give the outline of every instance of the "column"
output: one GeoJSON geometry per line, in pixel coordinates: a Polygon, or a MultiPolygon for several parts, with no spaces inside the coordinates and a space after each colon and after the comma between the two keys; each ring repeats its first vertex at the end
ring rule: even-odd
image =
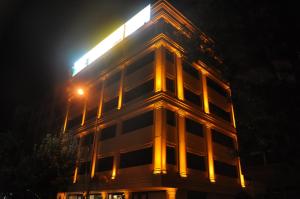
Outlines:
{"type": "Polygon", "coordinates": [[[87,107],[87,97],[84,98],[84,103],[82,115],[82,119],[81,126],[83,126],[85,122],[86,113],[87,107]]]}
{"type": "Polygon", "coordinates": [[[155,174],[166,173],[166,134],[164,126],[165,123],[164,116],[163,102],[157,102],[159,103],[155,104],[154,117],[155,121],[154,122],[155,127],[154,128],[154,136],[153,140],[154,146],[154,155],[153,153],[154,164],[153,173],[155,174]]]}
{"type": "Polygon", "coordinates": [[[78,170],[78,166],[76,166],[74,172],[73,179],[73,183],[76,183],[77,179],[78,170]]]}
{"type": "Polygon", "coordinates": [[[101,87],[99,99],[99,106],[97,115],[97,119],[99,119],[101,117],[102,113],[103,99],[104,87],[105,83],[105,79],[102,79],[101,82],[101,87]]]}
{"type": "Polygon", "coordinates": [[[208,167],[209,177],[210,182],[214,183],[216,181],[215,179],[214,164],[213,151],[213,147],[211,131],[210,127],[206,125],[204,125],[204,132],[206,140],[207,152],[208,167]]]}
{"type": "Polygon", "coordinates": [[[130,197],[130,192],[129,191],[125,191],[124,193],[125,199],[129,199],[130,197]]]}
{"type": "Polygon", "coordinates": [[[186,141],[185,122],[185,115],[184,111],[180,110],[178,112],[178,140],[179,164],[179,173],[181,177],[187,177],[187,168],[186,151],[186,141]]]}
{"type": "Polygon", "coordinates": [[[107,195],[108,196],[107,192],[101,192],[102,199],[107,199],[107,195]]]}
{"type": "Polygon", "coordinates": [[[121,73],[121,76],[119,90],[118,106],[118,108],[116,109],[120,110],[122,106],[123,91],[124,81],[124,76],[125,70],[123,66],[121,73]]]}
{"type": "MultiPolygon", "coordinates": [[[[119,157],[119,151],[117,151],[113,153],[113,166],[112,171],[111,178],[113,181],[116,177],[118,169],[120,155],[119,157]]],[[[120,120],[117,124],[116,136],[120,136],[122,132],[122,123],[120,120]]]]}
{"type": "Polygon", "coordinates": [[[206,74],[204,71],[201,71],[202,87],[203,94],[203,98],[204,112],[208,114],[209,112],[209,106],[208,93],[207,89],[206,74]]]}
{"type": "Polygon", "coordinates": [[[92,153],[92,159],[91,174],[91,178],[93,178],[95,173],[95,168],[97,160],[97,156],[98,150],[97,152],[98,146],[98,136],[99,134],[97,130],[94,135],[94,139],[92,153]]]}
{"type": "Polygon", "coordinates": [[[230,99],[230,107],[231,117],[232,123],[234,127],[235,129],[236,127],[236,123],[235,118],[234,109],[232,101],[231,91],[229,87],[228,90],[228,91],[230,99]]]}
{"type": "Polygon", "coordinates": [[[184,100],[184,96],[183,81],[182,63],[182,55],[178,53],[176,53],[176,67],[177,83],[177,95],[178,99],[183,100],[184,100]]]}
{"type": "Polygon", "coordinates": [[[66,114],[65,117],[63,129],[63,133],[65,133],[67,126],[69,115],[69,111],[71,102],[70,99],[68,101],[66,114]]]}
{"type": "MultiPolygon", "coordinates": [[[[237,167],[240,180],[241,187],[245,188],[246,186],[246,184],[243,173],[242,174],[242,169],[240,159],[240,157],[237,157],[237,167]]],[[[236,134],[234,137],[235,145],[236,150],[238,151],[238,142],[236,134]]]]}
{"type": "Polygon", "coordinates": [[[170,188],[166,190],[166,199],[176,199],[176,193],[177,189],[175,188],[170,188]]]}
{"type": "Polygon", "coordinates": [[[155,52],[155,92],[166,91],[165,68],[165,51],[164,47],[160,44],[157,44],[155,52]]]}

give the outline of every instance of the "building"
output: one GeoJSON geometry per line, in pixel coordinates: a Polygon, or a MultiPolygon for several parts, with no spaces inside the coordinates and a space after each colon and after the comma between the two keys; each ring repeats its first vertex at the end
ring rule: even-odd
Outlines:
{"type": "Polygon", "coordinates": [[[76,62],[70,86],[70,96],[63,131],[65,135],[78,137],[79,141],[78,159],[74,173],[72,186],[64,193],[59,193],[58,198],[78,199],[83,197],[116,199],[125,198],[141,199],[164,198],[168,199],[183,198],[233,198],[245,185],[239,158],[236,154],[238,149],[236,128],[229,84],[224,81],[214,65],[221,62],[212,49],[214,41],[202,32],[168,2],[164,0],[159,0],[143,9],[76,62]],[[199,42],[199,48],[195,50],[198,57],[195,61],[190,44],[199,42]],[[71,91],[78,88],[77,93],[71,91]]]}

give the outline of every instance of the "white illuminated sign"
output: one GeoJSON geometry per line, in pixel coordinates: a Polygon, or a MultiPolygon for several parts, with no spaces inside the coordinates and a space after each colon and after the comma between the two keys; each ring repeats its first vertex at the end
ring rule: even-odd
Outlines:
{"type": "Polygon", "coordinates": [[[86,67],[108,51],[120,42],[125,38],[134,32],[150,20],[150,3],[148,6],[143,9],[124,24],[103,40],[96,46],[84,55],[78,60],[74,63],[73,68],[73,73],[72,75],[74,76],[86,67]]]}

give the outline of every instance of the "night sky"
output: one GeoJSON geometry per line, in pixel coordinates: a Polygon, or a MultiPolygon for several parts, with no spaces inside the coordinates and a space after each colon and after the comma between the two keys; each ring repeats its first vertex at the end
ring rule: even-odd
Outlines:
{"type": "MultiPolygon", "coordinates": [[[[6,115],[2,128],[10,125],[16,108],[20,106],[31,106],[41,103],[45,97],[52,95],[55,88],[65,85],[69,77],[72,64],[82,55],[99,42],[116,28],[144,6],[149,1],[131,0],[112,0],[108,1],[98,0],[83,1],[79,0],[66,1],[46,0],[2,0],[0,4],[0,22],[1,60],[1,104],[6,115]]],[[[188,17],[219,44],[222,55],[231,60],[236,59],[240,66],[239,70],[252,64],[261,63],[261,49],[273,42],[277,44],[268,48],[274,49],[270,56],[280,57],[290,53],[294,55],[299,53],[299,23],[297,19],[295,6],[286,1],[279,3],[272,1],[243,1],[205,0],[201,1],[193,0],[181,0],[175,2],[177,7],[188,17]]]]}

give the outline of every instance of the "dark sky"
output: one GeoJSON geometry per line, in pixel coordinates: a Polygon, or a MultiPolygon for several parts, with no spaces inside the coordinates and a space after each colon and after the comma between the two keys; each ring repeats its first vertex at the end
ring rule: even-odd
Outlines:
{"type": "MultiPolygon", "coordinates": [[[[91,0],[87,1],[79,0],[66,1],[56,0],[2,0],[0,4],[0,19],[1,63],[1,104],[5,113],[10,115],[6,120],[10,120],[13,110],[19,105],[27,105],[38,104],[46,96],[52,94],[54,88],[65,83],[73,62],[131,16],[149,2],[145,0],[91,0]]],[[[247,49],[255,57],[257,46],[267,38],[270,32],[276,33],[273,39],[282,39],[289,49],[293,43],[296,51],[298,40],[297,31],[293,31],[298,23],[292,4],[287,1],[280,3],[273,1],[243,1],[205,0],[201,1],[193,0],[181,0],[176,2],[177,7],[183,11],[189,17],[205,31],[219,42],[221,47],[231,55],[238,51],[247,49]]]]}

